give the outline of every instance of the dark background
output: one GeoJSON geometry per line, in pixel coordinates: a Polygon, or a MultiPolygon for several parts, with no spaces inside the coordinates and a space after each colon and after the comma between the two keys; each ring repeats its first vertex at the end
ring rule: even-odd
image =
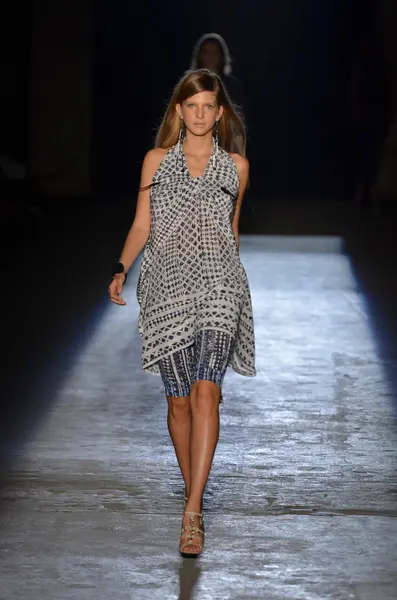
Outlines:
{"type": "Polygon", "coordinates": [[[25,164],[28,162],[29,111],[28,107],[29,101],[30,57],[31,49],[32,7],[31,2],[18,0],[8,4],[0,20],[0,67],[1,75],[0,98],[0,153],[6,152],[25,164]]]}
{"type": "Polygon", "coordinates": [[[356,28],[354,3],[344,0],[270,0],[266,2],[234,1],[202,2],[196,7],[187,3],[161,3],[148,0],[139,10],[139,17],[131,3],[121,3],[116,10],[112,4],[103,1],[97,2],[95,24],[95,93],[96,189],[109,192],[131,190],[136,186],[137,164],[141,161],[143,152],[151,146],[153,135],[173,86],[188,66],[194,42],[203,32],[216,31],[226,38],[234,60],[234,73],[244,85],[248,118],[249,156],[253,164],[253,183],[257,193],[267,196],[345,195],[343,148],[346,136],[349,71],[353,37],[356,28]]]}
{"type": "Polygon", "coordinates": [[[354,185],[354,153],[352,147],[350,81],[352,63],[360,36],[364,35],[371,45],[373,60],[381,70],[385,68],[377,15],[379,3],[374,0],[328,0],[204,1],[197,5],[181,2],[167,3],[149,0],[142,3],[77,0],[17,0],[5,10],[1,23],[1,66],[3,82],[1,96],[1,150],[26,165],[36,187],[49,197],[91,196],[111,201],[118,196],[135,198],[142,156],[151,147],[155,131],[173,87],[188,66],[195,41],[204,32],[216,31],[225,37],[234,59],[234,73],[244,85],[249,142],[248,154],[252,164],[252,194],[260,198],[350,198],[354,185]]]}

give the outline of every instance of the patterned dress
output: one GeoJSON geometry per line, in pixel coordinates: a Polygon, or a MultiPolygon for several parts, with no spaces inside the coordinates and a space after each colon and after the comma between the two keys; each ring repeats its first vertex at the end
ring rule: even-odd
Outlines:
{"type": "Polygon", "coordinates": [[[238,373],[245,376],[255,376],[255,347],[251,298],[247,277],[241,262],[232,227],[233,216],[239,188],[239,178],[235,162],[225,150],[215,147],[204,173],[198,177],[191,176],[182,147],[179,142],[167,152],[153,178],[150,197],[151,207],[151,229],[149,238],[144,250],[137,290],[137,296],[140,307],[138,325],[142,340],[142,367],[147,372],[160,376],[160,361],[194,344],[197,336],[210,331],[229,334],[234,342],[227,363],[238,373]]]}

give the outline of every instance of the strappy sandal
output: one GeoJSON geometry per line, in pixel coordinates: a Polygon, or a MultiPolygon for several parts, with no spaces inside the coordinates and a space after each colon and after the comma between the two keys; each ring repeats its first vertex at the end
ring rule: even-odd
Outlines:
{"type": "Polygon", "coordinates": [[[203,551],[204,537],[204,525],[202,517],[202,513],[200,513],[185,511],[184,514],[189,516],[189,522],[186,526],[182,524],[181,533],[180,552],[183,557],[190,558],[194,558],[200,555],[203,551]],[[197,552],[189,551],[190,546],[197,546],[201,549],[197,552]],[[194,520],[195,516],[199,518],[199,526],[195,528],[194,520]]]}

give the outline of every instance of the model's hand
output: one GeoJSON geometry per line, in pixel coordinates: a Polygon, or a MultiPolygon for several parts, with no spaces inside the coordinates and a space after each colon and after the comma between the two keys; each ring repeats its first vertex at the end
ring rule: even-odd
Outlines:
{"type": "Polygon", "coordinates": [[[121,298],[120,294],[121,294],[125,278],[124,274],[116,274],[113,279],[109,286],[108,290],[111,301],[119,305],[126,305],[126,302],[121,298]]]}

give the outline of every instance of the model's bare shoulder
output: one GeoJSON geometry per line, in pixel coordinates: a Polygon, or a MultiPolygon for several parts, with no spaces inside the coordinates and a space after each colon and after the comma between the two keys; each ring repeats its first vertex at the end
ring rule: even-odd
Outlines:
{"type": "Polygon", "coordinates": [[[144,158],[143,164],[143,168],[147,167],[147,168],[156,170],[159,166],[161,161],[167,153],[169,149],[159,148],[153,148],[147,152],[144,158]]]}
{"type": "Polygon", "coordinates": [[[161,162],[168,150],[161,148],[155,148],[148,151],[145,156],[143,161],[141,175],[141,188],[150,185],[153,177],[159,167],[161,162]]]}
{"type": "Polygon", "coordinates": [[[230,155],[231,157],[234,161],[238,170],[239,174],[248,173],[249,171],[249,162],[247,158],[236,153],[231,153],[230,155]]]}
{"type": "Polygon", "coordinates": [[[240,185],[243,187],[240,189],[244,189],[248,183],[249,177],[249,162],[247,158],[236,153],[232,153],[234,154],[230,154],[231,158],[234,160],[237,170],[240,182],[240,185]]]}

